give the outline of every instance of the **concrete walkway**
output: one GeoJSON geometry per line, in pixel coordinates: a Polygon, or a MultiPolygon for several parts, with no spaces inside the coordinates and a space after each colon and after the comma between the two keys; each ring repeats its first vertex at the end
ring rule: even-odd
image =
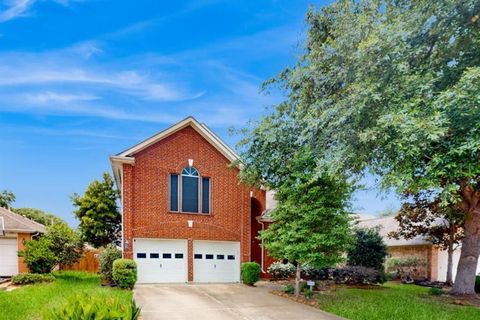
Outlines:
{"type": "Polygon", "coordinates": [[[154,284],[150,285],[135,285],[134,294],[137,303],[142,309],[141,316],[142,320],[159,319],[217,320],[242,319],[273,319],[277,320],[288,319],[297,319],[308,320],[312,319],[325,320],[342,319],[336,316],[326,313],[315,308],[294,302],[286,298],[280,297],[269,293],[267,288],[254,288],[239,284],[154,284]]]}

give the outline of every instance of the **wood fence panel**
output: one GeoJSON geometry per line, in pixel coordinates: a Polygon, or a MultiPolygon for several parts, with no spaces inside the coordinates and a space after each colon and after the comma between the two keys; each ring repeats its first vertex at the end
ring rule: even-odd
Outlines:
{"type": "Polygon", "coordinates": [[[85,251],[83,255],[78,262],[70,266],[60,265],[60,270],[83,271],[93,273],[98,273],[100,269],[99,260],[99,256],[100,252],[95,250],[89,250],[85,251]]]}

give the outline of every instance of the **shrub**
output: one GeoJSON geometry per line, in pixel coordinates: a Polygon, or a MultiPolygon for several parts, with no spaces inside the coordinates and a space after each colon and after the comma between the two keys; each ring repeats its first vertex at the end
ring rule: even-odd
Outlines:
{"type": "Polygon", "coordinates": [[[100,261],[100,273],[102,277],[103,281],[110,283],[114,283],[112,274],[113,268],[113,262],[118,259],[122,258],[122,252],[113,244],[109,244],[100,255],[99,259],[100,261]]]}
{"type": "Polygon", "coordinates": [[[307,266],[302,266],[301,271],[301,277],[305,279],[323,280],[327,280],[329,276],[329,269],[327,268],[318,269],[307,266]]]}
{"type": "Polygon", "coordinates": [[[347,266],[361,266],[374,269],[380,271],[384,271],[384,263],[388,253],[387,247],[381,235],[379,234],[378,229],[372,228],[359,228],[355,230],[355,239],[356,237],[355,245],[347,252],[347,266]]]}
{"type": "Polygon", "coordinates": [[[51,282],[55,281],[55,277],[51,274],[47,274],[25,273],[21,273],[11,278],[12,279],[12,283],[16,285],[22,285],[38,283],[47,282],[51,282]]]}
{"type": "Polygon", "coordinates": [[[295,290],[295,289],[292,284],[288,284],[284,286],[282,290],[284,290],[282,291],[286,293],[293,294],[295,290]]]}
{"type": "Polygon", "coordinates": [[[477,277],[476,275],[475,287],[475,291],[478,293],[480,293],[480,275],[478,275],[477,277]]]}
{"type": "Polygon", "coordinates": [[[65,265],[71,265],[78,261],[81,258],[83,249],[83,243],[79,234],[73,230],[65,223],[56,223],[49,226],[45,235],[51,242],[50,248],[56,257],[57,263],[65,265]]]}
{"type": "Polygon", "coordinates": [[[380,272],[374,269],[358,266],[347,266],[342,268],[330,269],[329,272],[329,278],[334,281],[338,284],[348,284],[352,285],[357,284],[372,284],[381,283],[381,277],[380,272]]]}
{"type": "Polygon", "coordinates": [[[429,290],[429,294],[431,295],[438,296],[442,295],[444,293],[442,289],[441,288],[431,287],[429,290]]]}
{"type": "Polygon", "coordinates": [[[259,263],[254,262],[245,262],[247,263],[242,263],[241,268],[241,277],[244,284],[250,285],[254,285],[260,278],[260,272],[261,272],[259,263]]]}
{"type": "Polygon", "coordinates": [[[273,263],[268,267],[267,271],[272,277],[272,278],[276,280],[287,279],[291,277],[295,271],[295,267],[293,264],[289,263],[283,263],[280,261],[278,261],[273,263]]]}
{"type": "Polygon", "coordinates": [[[128,259],[118,259],[113,262],[113,269],[112,273],[113,279],[121,289],[133,289],[134,286],[137,280],[137,266],[135,261],[128,259]]]}
{"type": "Polygon", "coordinates": [[[425,262],[415,257],[411,257],[401,258],[391,257],[386,262],[386,268],[387,272],[397,275],[395,276],[403,281],[409,278],[412,282],[415,274],[420,266],[425,265],[425,262]]]}
{"type": "Polygon", "coordinates": [[[53,269],[57,263],[57,259],[54,253],[51,249],[51,240],[43,235],[40,239],[26,241],[24,250],[18,252],[19,256],[24,257],[24,260],[29,269],[33,273],[50,273],[53,269]]]}
{"type": "Polygon", "coordinates": [[[134,300],[132,300],[126,304],[118,298],[98,296],[92,296],[85,294],[78,294],[70,297],[64,305],[54,308],[46,313],[43,318],[45,320],[61,320],[65,319],[74,320],[82,320],[86,319],[107,320],[111,319],[124,320],[135,320],[139,318],[140,310],[136,305],[134,300]]]}
{"type": "Polygon", "coordinates": [[[314,294],[313,290],[309,289],[307,289],[303,291],[303,293],[305,297],[305,298],[310,299],[314,294]]]}

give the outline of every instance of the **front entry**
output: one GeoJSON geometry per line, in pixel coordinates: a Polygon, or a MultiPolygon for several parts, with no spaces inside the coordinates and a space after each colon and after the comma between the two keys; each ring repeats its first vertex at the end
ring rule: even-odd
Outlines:
{"type": "Polygon", "coordinates": [[[193,241],[193,266],[194,282],[212,283],[213,282],[221,282],[225,283],[230,282],[240,282],[240,242],[220,241],[193,241]]]}

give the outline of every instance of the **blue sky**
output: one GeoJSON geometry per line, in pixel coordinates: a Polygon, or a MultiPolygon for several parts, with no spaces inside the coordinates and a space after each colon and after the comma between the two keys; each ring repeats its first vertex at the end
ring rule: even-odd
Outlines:
{"type": "MultiPolygon", "coordinates": [[[[279,96],[259,93],[260,84],[294,62],[301,52],[301,41],[305,34],[304,16],[309,4],[319,7],[327,3],[322,1],[223,1],[207,0],[195,1],[23,0],[0,0],[0,149],[0,190],[9,189],[17,195],[16,207],[36,207],[56,214],[75,226],[70,198],[73,193],[82,193],[92,179],[101,177],[102,171],[110,171],[108,156],[124,149],[191,114],[208,125],[232,146],[239,138],[228,134],[228,127],[242,128],[249,119],[258,118],[267,107],[279,101],[279,96]]],[[[382,196],[375,190],[373,178],[367,178],[369,189],[356,194],[354,210],[375,214],[398,206],[398,201],[392,195],[382,196]]]]}

